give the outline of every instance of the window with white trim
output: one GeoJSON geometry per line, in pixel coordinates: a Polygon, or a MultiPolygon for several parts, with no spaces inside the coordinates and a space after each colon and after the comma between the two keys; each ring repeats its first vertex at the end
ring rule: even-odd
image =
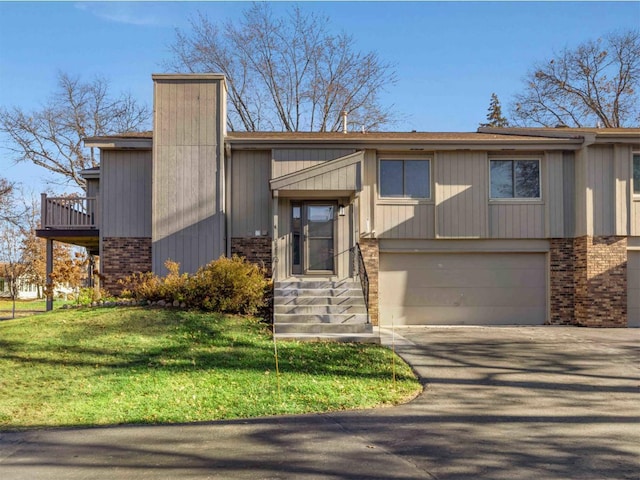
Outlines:
{"type": "Polygon", "coordinates": [[[381,198],[399,198],[426,199],[430,198],[430,160],[426,159],[381,159],[379,162],[379,194],[381,198]]]}
{"type": "Polygon", "coordinates": [[[633,191],[634,195],[640,196],[640,153],[633,153],[633,191]]]}
{"type": "Polygon", "coordinates": [[[490,162],[490,199],[540,199],[540,161],[537,159],[524,159],[520,160],[510,159],[492,159],[490,162]]]}

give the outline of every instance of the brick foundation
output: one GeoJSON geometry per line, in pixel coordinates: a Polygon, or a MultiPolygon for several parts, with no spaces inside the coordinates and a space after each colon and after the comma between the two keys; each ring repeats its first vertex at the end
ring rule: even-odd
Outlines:
{"type": "Polygon", "coordinates": [[[590,327],[627,327],[627,241],[625,237],[608,236],[604,237],[594,237],[587,236],[574,239],[575,324],[590,327]]]}
{"type": "Polygon", "coordinates": [[[573,325],[575,321],[575,293],[574,278],[575,274],[574,263],[574,239],[570,238],[558,238],[550,240],[550,313],[549,324],[554,325],[573,325]]]}
{"type": "Polygon", "coordinates": [[[250,262],[258,264],[265,269],[268,277],[272,276],[272,239],[269,237],[249,237],[243,238],[237,237],[231,239],[231,253],[245,258],[250,262]]]}
{"type": "Polygon", "coordinates": [[[359,243],[363,258],[369,281],[369,301],[368,310],[371,322],[374,326],[379,324],[379,308],[378,304],[379,290],[379,249],[378,240],[374,239],[368,239],[360,238],[359,243]]]}
{"type": "Polygon", "coordinates": [[[152,270],[152,243],[151,238],[124,238],[108,237],[102,239],[101,275],[103,276],[102,285],[104,289],[113,294],[118,295],[121,291],[123,287],[117,281],[135,273],[144,272],[148,272],[152,270]]]}

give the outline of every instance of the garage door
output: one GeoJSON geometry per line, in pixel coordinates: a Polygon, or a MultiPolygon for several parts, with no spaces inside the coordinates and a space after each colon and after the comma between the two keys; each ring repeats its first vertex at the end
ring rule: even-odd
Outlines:
{"type": "Polygon", "coordinates": [[[421,324],[430,325],[524,325],[543,324],[546,318],[546,256],[542,253],[507,253],[427,254],[381,253],[379,286],[380,304],[380,324],[385,325],[421,324]]]}
{"type": "Polygon", "coordinates": [[[627,275],[628,287],[628,325],[631,327],[640,327],[640,252],[636,251],[628,251],[627,275]]]}

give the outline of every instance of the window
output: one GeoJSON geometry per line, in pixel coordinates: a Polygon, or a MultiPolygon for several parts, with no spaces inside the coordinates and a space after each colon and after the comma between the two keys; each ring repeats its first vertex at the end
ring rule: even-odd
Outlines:
{"type": "Polygon", "coordinates": [[[380,197],[395,198],[419,198],[423,199],[430,198],[430,160],[406,160],[386,159],[380,161],[379,183],[380,187],[380,197]]]}
{"type": "Polygon", "coordinates": [[[640,195],[640,153],[634,153],[633,158],[633,191],[634,195],[640,195]]]}
{"type": "Polygon", "coordinates": [[[536,199],[540,199],[540,164],[539,160],[490,160],[490,166],[491,188],[490,196],[492,199],[511,198],[536,199]]]}

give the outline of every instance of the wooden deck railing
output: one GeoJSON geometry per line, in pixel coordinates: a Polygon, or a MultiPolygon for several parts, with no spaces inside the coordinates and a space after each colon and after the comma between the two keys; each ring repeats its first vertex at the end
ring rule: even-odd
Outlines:
{"type": "Polygon", "coordinates": [[[97,212],[97,198],[93,197],[49,197],[45,194],[42,194],[41,205],[41,220],[42,228],[49,229],[86,229],[97,228],[98,223],[97,212]]]}

